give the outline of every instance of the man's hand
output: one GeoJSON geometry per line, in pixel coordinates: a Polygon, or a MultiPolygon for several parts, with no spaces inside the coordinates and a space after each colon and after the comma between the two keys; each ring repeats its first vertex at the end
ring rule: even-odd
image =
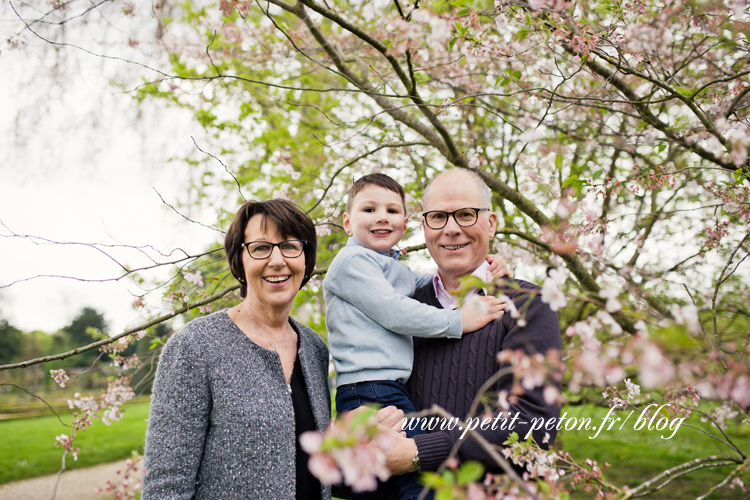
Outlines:
{"type": "Polygon", "coordinates": [[[416,471],[413,461],[417,452],[417,448],[414,439],[408,438],[402,433],[392,432],[394,438],[394,442],[387,454],[386,459],[386,465],[391,471],[393,475],[400,475],[416,471]]]}
{"type": "Polygon", "coordinates": [[[514,277],[513,273],[509,268],[506,262],[500,256],[493,254],[488,254],[485,259],[490,265],[487,272],[487,276],[485,281],[492,282],[498,279],[498,278],[507,277],[511,279],[514,277]]]}

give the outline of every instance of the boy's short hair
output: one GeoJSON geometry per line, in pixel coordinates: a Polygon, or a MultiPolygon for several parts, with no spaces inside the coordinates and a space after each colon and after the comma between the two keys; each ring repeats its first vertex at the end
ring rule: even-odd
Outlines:
{"type": "Polygon", "coordinates": [[[394,192],[400,196],[405,211],[406,211],[405,194],[403,187],[399,183],[389,176],[381,173],[373,173],[361,177],[355,181],[349,190],[347,195],[346,212],[349,213],[356,195],[370,185],[374,185],[394,192]]]}

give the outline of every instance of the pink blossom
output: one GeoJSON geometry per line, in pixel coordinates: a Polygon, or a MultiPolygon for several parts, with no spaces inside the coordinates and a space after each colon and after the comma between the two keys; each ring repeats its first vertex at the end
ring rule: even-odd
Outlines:
{"type": "Polygon", "coordinates": [[[471,483],[467,486],[466,499],[469,500],[485,500],[488,498],[481,486],[476,483],[471,483]]]}
{"type": "Polygon", "coordinates": [[[188,272],[184,274],[184,278],[195,285],[200,287],[204,286],[204,283],[202,277],[201,271],[194,272],[188,272]]]}
{"type": "Polygon", "coordinates": [[[300,435],[299,441],[302,449],[306,452],[311,455],[320,451],[322,446],[323,440],[322,434],[316,431],[309,431],[300,435]]]}
{"type": "Polygon", "coordinates": [[[594,338],[595,334],[595,330],[592,326],[588,321],[581,321],[577,322],[566,330],[566,334],[569,336],[577,335],[583,340],[589,340],[594,338]]]}
{"type": "Polygon", "coordinates": [[[674,375],[674,370],[670,361],[664,357],[662,353],[657,346],[651,343],[647,343],[644,347],[640,360],[639,367],[640,373],[640,380],[643,386],[647,388],[652,388],[662,386],[671,381],[674,375]]]}
{"type": "Polygon", "coordinates": [[[744,409],[750,408],[750,379],[745,374],[735,381],[735,387],[731,390],[730,396],[737,405],[744,409]]]}
{"type": "Polygon", "coordinates": [[[641,393],[639,385],[632,383],[630,379],[625,379],[624,381],[627,389],[627,393],[630,399],[632,399],[639,395],[641,393]]]}
{"type": "Polygon", "coordinates": [[[701,329],[700,321],[697,308],[691,305],[680,307],[675,307],[672,311],[676,324],[685,325],[690,333],[695,334],[700,333],[701,329]]]}
{"type": "Polygon", "coordinates": [[[51,375],[57,384],[62,388],[64,388],[67,381],[69,381],[69,377],[66,373],[64,369],[59,369],[57,370],[50,370],[51,375]]]}
{"type": "Polygon", "coordinates": [[[606,304],[605,306],[608,312],[616,312],[622,309],[621,305],[617,299],[620,293],[620,289],[617,287],[609,287],[599,291],[599,296],[604,299],[606,299],[606,304]]]}
{"type": "Polygon", "coordinates": [[[516,307],[515,302],[506,295],[504,294],[497,298],[503,303],[507,305],[505,311],[510,314],[512,318],[516,319],[520,318],[520,313],[516,307]]]}
{"type": "Polygon", "coordinates": [[[119,407],[113,407],[104,411],[102,415],[102,422],[106,425],[111,425],[112,422],[118,421],[122,418],[122,414],[119,407]]]}
{"type": "Polygon", "coordinates": [[[639,25],[629,25],[624,36],[628,40],[627,45],[629,49],[635,52],[653,52],[672,43],[673,39],[672,35],[668,27],[664,26],[657,28],[648,24],[643,24],[639,25]]]}
{"type": "Polygon", "coordinates": [[[173,310],[174,302],[174,295],[171,293],[167,293],[162,299],[162,307],[167,310],[173,310]]]}
{"type": "Polygon", "coordinates": [[[554,311],[564,308],[568,303],[564,294],[560,289],[560,285],[565,281],[564,273],[559,269],[553,269],[549,272],[549,276],[545,280],[542,287],[541,298],[542,302],[549,304],[550,308],[554,311]]]}
{"type": "MultiPolygon", "coordinates": [[[[326,484],[339,484],[344,480],[335,461],[332,456],[316,453],[310,456],[308,463],[308,467],[311,473],[323,483],[326,484]]],[[[302,435],[300,438],[300,443],[302,440],[302,435]]]]}
{"type": "Polygon", "coordinates": [[[555,404],[560,402],[561,396],[557,388],[550,385],[546,385],[543,392],[543,397],[546,403],[549,405],[555,404]]]}

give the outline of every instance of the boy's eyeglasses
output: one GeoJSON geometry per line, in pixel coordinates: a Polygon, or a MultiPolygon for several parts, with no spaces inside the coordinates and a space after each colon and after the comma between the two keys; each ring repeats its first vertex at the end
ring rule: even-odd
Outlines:
{"type": "Polygon", "coordinates": [[[308,242],[305,240],[294,240],[283,241],[279,243],[274,243],[263,241],[254,241],[241,244],[241,246],[246,248],[250,257],[254,259],[263,259],[268,258],[272,254],[274,247],[278,247],[283,257],[292,258],[298,257],[304,252],[304,247],[308,242]]]}
{"type": "Polygon", "coordinates": [[[438,230],[444,228],[447,224],[448,220],[452,216],[457,224],[462,227],[468,227],[473,225],[477,222],[479,212],[484,211],[489,211],[489,208],[474,208],[468,207],[456,210],[452,212],[448,212],[437,210],[426,212],[422,214],[428,227],[434,230],[438,230]]]}

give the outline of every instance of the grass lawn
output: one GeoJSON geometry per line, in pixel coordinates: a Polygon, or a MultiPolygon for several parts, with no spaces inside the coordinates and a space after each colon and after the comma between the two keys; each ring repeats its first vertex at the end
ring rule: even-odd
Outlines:
{"type": "MultiPolygon", "coordinates": [[[[55,436],[69,432],[69,428],[62,425],[56,416],[46,416],[0,422],[0,483],[8,482],[57,472],[61,465],[62,450],[54,446],[55,436]]],[[[86,430],[77,432],[75,443],[80,449],[79,458],[75,462],[69,454],[66,463],[67,470],[111,462],[129,457],[132,451],[136,450],[142,453],[149,407],[149,403],[138,403],[124,406],[122,420],[106,427],[100,420],[94,421],[94,425],[86,430]]],[[[72,415],[61,415],[62,420],[68,424],[72,421],[72,415]]]]}
{"type": "MultiPolygon", "coordinates": [[[[560,431],[555,447],[567,451],[576,459],[589,458],[598,462],[600,466],[607,461],[612,467],[604,469],[604,477],[618,486],[624,485],[635,486],[665,470],[693,459],[712,455],[737,456],[727,446],[699,431],[685,426],[689,424],[710,431],[715,435],[720,433],[708,423],[701,423],[699,414],[693,414],[677,431],[672,439],[660,439],[661,434],[668,438],[673,432],[648,431],[644,429],[635,432],[632,425],[640,413],[636,410],[621,430],[617,430],[620,422],[609,430],[604,430],[594,439],[589,439],[596,431],[560,431]]],[[[663,489],[645,498],[651,499],[674,499],[695,498],[723,480],[734,467],[726,466],[715,468],[705,468],[674,480],[663,489]]],[[[599,425],[607,410],[590,406],[562,408],[571,417],[582,418],[591,417],[593,425],[599,425]]],[[[735,444],[747,455],[750,450],[750,438],[747,433],[741,434],[736,426],[730,424],[725,431],[735,444]]],[[[748,499],[748,494],[738,489],[733,490],[726,487],[715,492],[709,499],[748,499]]],[[[585,494],[580,486],[573,498],[581,499],[594,498],[594,494],[585,494]]]]}
{"type": "MultiPolygon", "coordinates": [[[[686,420],[672,439],[661,439],[660,435],[670,436],[671,432],[666,433],[653,430],[635,431],[632,426],[639,414],[637,410],[620,431],[617,424],[610,430],[603,429],[595,439],[588,439],[596,432],[583,430],[560,431],[556,448],[565,450],[578,460],[589,458],[602,465],[605,461],[613,466],[604,470],[605,478],[617,485],[634,486],[664,470],[698,457],[713,455],[732,455],[731,451],[723,444],[694,429],[688,428],[688,424],[710,430],[710,425],[702,422],[697,414],[686,420]]],[[[66,431],[55,416],[14,420],[0,423],[0,483],[54,473],[60,468],[61,450],[54,447],[54,437],[66,431]]],[[[137,403],[125,407],[123,420],[107,427],[97,420],[92,428],[78,434],[76,441],[81,450],[79,460],[68,459],[67,469],[85,467],[129,457],[133,449],[142,452],[149,403],[137,403]]],[[[704,469],[676,479],[665,488],[646,498],[653,499],[674,499],[695,498],[724,479],[732,467],[704,469]]],[[[570,416],[578,419],[590,417],[592,425],[599,425],[607,410],[592,406],[568,406],[562,410],[570,416]]],[[[730,438],[747,454],[750,449],[750,437],[747,432],[743,434],[731,424],[726,431],[730,438]]],[[[738,490],[724,488],[711,495],[710,499],[735,500],[746,499],[748,495],[738,490]]],[[[584,492],[580,486],[571,498],[581,500],[594,498],[593,494],[584,492]]],[[[71,415],[63,415],[63,420],[70,423],[71,415]]]]}

